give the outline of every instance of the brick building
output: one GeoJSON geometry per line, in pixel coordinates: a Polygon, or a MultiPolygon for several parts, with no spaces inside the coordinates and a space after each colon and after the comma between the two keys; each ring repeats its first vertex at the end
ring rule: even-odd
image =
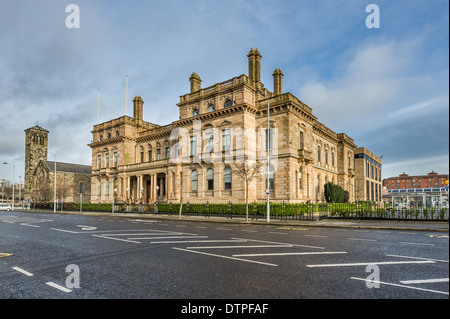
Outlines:
{"type": "Polygon", "coordinates": [[[355,201],[355,141],[344,133],[336,133],[317,120],[311,108],[290,93],[283,92],[283,72],[277,68],[273,73],[273,90],[269,91],[260,80],[260,67],[261,55],[258,50],[251,49],[248,55],[248,75],[243,74],[202,89],[200,76],[194,72],[190,77],[190,92],[181,96],[178,105],[180,119],[164,126],[145,121],[143,116],[144,102],[140,95],[133,99],[133,116],[124,116],[94,125],[92,132],[93,138],[89,145],[92,149],[91,203],[111,203],[114,195],[116,202],[152,203],[156,201],[189,202],[244,202],[245,182],[236,175],[237,163],[258,161],[264,164],[257,177],[249,186],[249,201],[266,201],[266,187],[269,185],[271,200],[275,202],[325,202],[323,187],[325,183],[332,182],[349,191],[351,201],[355,201]],[[269,153],[270,167],[267,175],[267,149],[269,153]]]}
{"type": "Polygon", "coordinates": [[[449,174],[439,174],[433,171],[425,175],[418,175],[410,176],[405,173],[401,174],[397,177],[390,177],[383,180],[383,185],[388,189],[403,189],[426,188],[437,188],[446,186],[445,181],[449,179],[449,174]]]}

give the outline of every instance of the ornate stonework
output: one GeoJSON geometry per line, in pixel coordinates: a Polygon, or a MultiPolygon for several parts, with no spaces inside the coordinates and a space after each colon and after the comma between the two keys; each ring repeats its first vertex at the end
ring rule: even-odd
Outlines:
{"type": "MultiPolygon", "coordinates": [[[[270,196],[272,201],[299,202],[324,202],[323,185],[327,182],[334,182],[350,192],[350,202],[355,200],[354,140],[344,133],[336,133],[318,121],[311,108],[290,93],[283,93],[283,72],[278,67],[274,72],[273,92],[268,91],[260,80],[260,68],[261,54],[253,48],[248,55],[249,75],[243,74],[202,89],[200,76],[193,72],[190,78],[190,92],[179,97],[179,120],[163,126],[143,121],[143,102],[141,97],[134,98],[134,117],[123,116],[94,126],[92,132],[92,181],[91,202],[112,202],[114,193],[116,202],[128,202],[149,203],[157,201],[188,202],[245,202],[244,181],[235,174],[236,164],[241,159],[254,159],[266,163],[267,154],[266,131],[269,124],[271,135],[269,142],[270,163],[273,167],[274,173],[269,172],[270,196]]],[[[249,201],[266,201],[267,175],[265,166],[249,188],[249,201]]]]}

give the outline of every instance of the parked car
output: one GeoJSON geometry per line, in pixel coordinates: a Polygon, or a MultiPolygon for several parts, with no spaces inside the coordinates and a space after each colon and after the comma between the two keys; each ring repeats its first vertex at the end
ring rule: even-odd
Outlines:
{"type": "Polygon", "coordinates": [[[0,211],[9,211],[11,210],[11,206],[10,204],[0,203],[0,211]]]}

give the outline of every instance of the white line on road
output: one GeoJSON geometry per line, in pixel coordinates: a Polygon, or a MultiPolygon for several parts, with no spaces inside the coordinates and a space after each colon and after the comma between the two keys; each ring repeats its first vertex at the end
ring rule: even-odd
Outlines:
{"type": "Polygon", "coordinates": [[[439,278],[435,279],[431,279],[419,280],[414,280],[400,281],[401,283],[406,284],[416,284],[431,283],[448,282],[449,282],[449,278],[439,278]]]}
{"type": "Polygon", "coordinates": [[[20,225],[32,227],[37,227],[35,228],[41,227],[39,225],[35,225],[31,224],[21,223],[20,225]]]}
{"type": "Polygon", "coordinates": [[[194,240],[190,241],[158,241],[150,242],[151,244],[155,244],[162,243],[167,244],[186,243],[195,243],[214,242],[245,242],[245,240],[194,240]]]}
{"type": "Polygon", "coordinates": [[[27,276],[33,276],[33,274],[18,267],[13,267],[11,268],[21,273],[26,275],[27,276]]]}
{"type": "Polygon", "coordinates": [[[365,241],[376,242],[377,240],[372,239],[356,238],[348,238],[346,239],[352,240],[365,241]]]}
{"type": "Polygon", "coordinates": [[[287,235],[289,235],[287,233],[277,232],[270,232],[268,233],[274,234],[287,235]]]}
{"type": "Polygon", "coordinates": [[[373,281],[369,279],[362,278],[350,277],[352,279],[356,280],[367,281],[373,283],[378,283],[388,285],[405,288],[419,290],[424,291],[437,293],[442,294],[449,295],[449,293],[447,292],[440,291],[428,289],[421,288],[409,286],[402,285],[384,282],[378,281],[373,281]]]}
{"type": "Polygon", "coordinates": [[[248,232],[256,232],[258,231],[252,230],[243,230],[241,231],[248,232]]]}
{"type": "Polygon", "coordinates": [[[270,253],[250,254],[236,254],[232,256],[235,257],[249,257],[268,256],[281,256],[300,255],[312,255],[331,254],[345,254],[348,252],[293,252],[289,253],[270,253]]]}
{"type": "Polygon", "coordinates": [[[398,242],[401,244],[416,245],[432,246],[436,246],[433,244],[423,243],[407,242],[398,242]]]}
{"type": "Polygon", "coordinates": [[[257,240],[251,239],[235,238],[231,238],[233,239],[237,239],[241,240],[258,242],[274,244],[287,245],[291,245],[297,247],[302,247],[318,249],[325,249],[325,247],[312,246],[306,245],[295,244],[289,243],[285,243],[269,241],[257,240]]]}
{"type": "Polygon", "coordinates": [[[260,264],[264,265],[273,266],[279,266],[276,264],[274,264],[256,261],[249,260],[227,256],[220,255],[207,253],[203,252],[195,251],[181,248],[173,247],[173,249],[194,253],[200,254],[217,257],[228,259],[236,260],[241,261],[252,263],[260,264]]]}
{"type": "Polygon", "coordinates": [[[246,246],[240,245],[242,246],[201,246],[191,247],[187,247],[187,249],[225,249],[244,248],[287,248],[294,247],[291,245],[244,245],[246,246]]]}
{"type": "Polygon", "coordinates": [[[318,235],[304,235],[307,237],[323,238],[328,238],[328,236],[318,235]]]}
{"type": "Polygon", "coordinates": [[[215,228],[218,230],[231,230],[233,229],[223,228],[215,228]]]}
{"type": "Polygon", "coordinates": [[[132,237],[127,239],[131,239],[138,240],[149,239],[166,239],[189,238],[193,239],[208,238],[208,236],[159,236],[157,237],[132,237]]]}
{"type": "Polygon", "coordinates": [[[103,235],[97,235],[93,234],[92,236],[100,238],[102,238],[114,240],[127,242],[136,243],[140,243],[139,241],[135,241],[122,239],[118,238],[110,237],[103,235]]]}
{"type": "Polygon", "coordinates": [[[432,263],[436,263],[433,261],[428,260],[424,261],[397,261],[377,262],[372,262],[354,263],[350,263],[330,264],[325,264],[305,265],[310,268],[319,267],[336,267],[355,266],[359,266],[376,265],[380,265],[401,264],[413,264],[432,263]]]}
{"type": "Polygon", "coordinates": [[[69,293],[73,291],[69,289],[65,287],[64,287],[52,282],[47,282],[46,284],[49,286],[53,287],[62,291],[66,293],[69,293]]]}
{"type": "Polygon", "coordinates": [[[407,258],[411,259],[428,260],[440,262],[447,262],[447,263],[450,261],[446,260],[442,260],[429,258],[413,257],[409,256],[393,255],[388,254],[385,256],[394,257],[407,258]]]}

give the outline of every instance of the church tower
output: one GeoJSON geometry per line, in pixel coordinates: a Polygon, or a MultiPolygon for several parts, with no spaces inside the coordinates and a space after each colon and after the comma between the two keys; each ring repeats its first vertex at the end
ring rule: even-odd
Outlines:
{"type": "Polygon", "coordinates": [[[27,200],[31,194],[31,190],[33,186],[33,175],[36,168],[40,160],[47,160],[48,142],[48,135],[49,131],[37,125],[32,127],[25,130],[25,168],[24,191],[24,199],[27,200]]]}

